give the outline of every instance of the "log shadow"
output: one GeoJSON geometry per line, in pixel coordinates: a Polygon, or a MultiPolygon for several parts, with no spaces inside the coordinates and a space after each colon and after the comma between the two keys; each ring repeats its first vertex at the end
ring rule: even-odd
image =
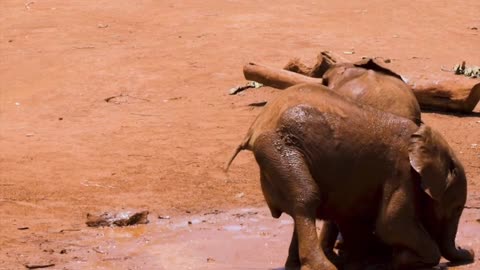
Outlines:
{"type": "Polygon", "coordinates": [[[473,111],[471,112],[463,112],[444,110],[439,110],[427,108],[423,108],[421,109],[422,113],[434,113],[441,114],[458,117],[461,118],[480,118],[480,112],[473,111]]]}

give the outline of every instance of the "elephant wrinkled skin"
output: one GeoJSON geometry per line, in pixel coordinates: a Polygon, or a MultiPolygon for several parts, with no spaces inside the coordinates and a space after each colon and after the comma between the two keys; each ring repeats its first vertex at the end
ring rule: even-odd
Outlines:
{"type": "Polygon", "coordinates": [[[393,264],[396,269],[412,269],[437,265],[441,255],[452,261],[473,260],[473,251],[456,247],[455,239],[459,218],[466,200],[466,179],[462,166],[448,145],[437,132],[425,125],[419,126],[411,120],[358,104],[322,86],[304,84],[290,87],[269,103],[252,124],[244,140],[238,147],[227,164],[227,169],[237,154],[244,149],[252,151],[259,166],[262,191],[273,217],[278,218],[283,212],[294,218],[294,230],[286,264],[287,269],[313,270],[320,269],[335,269],[320,247],[315,226],[315,218],[331,220],[337,224],[343,236],[345,248],[352,254],[351,261],[358,259],[355,255],[362,254],[370,240],[372,233],[393,250],[393,264]]]}

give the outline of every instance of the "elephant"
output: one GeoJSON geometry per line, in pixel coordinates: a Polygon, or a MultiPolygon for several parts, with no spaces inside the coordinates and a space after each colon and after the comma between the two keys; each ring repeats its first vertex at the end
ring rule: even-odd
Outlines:
{"type": "Polygon", "coordinates": [[[345,248],[350,251],[353,266],[358,265],[356,254],[363,254],[364,244],[369,242],[372,234],[392,249],[392,262],[394,269],[415,269],[437,265],[442,255],[450,261],[471,261],[474,257],[473,250],[456,246],[455,241],[459,220],[466,202],[467,182],[463,167],[448,144],[439,133],[421,122],[419,126],[412,120],[367,106],[320,85],[300,84],[286,89],[263,109],[251,125],[244,139],[237,147],[225,166],[226,171],[241,150],[251,150],[260,169],[261,189],[272,216],[277,219],[284,212],[294,219],[294,229],[285,266],[289,269],[314,270],[336,268],[326,257],[320,246],[315,225],[316,219],[330,220],[337,224],[344,239],[345,248]]]}
{"type": "Polygon", "coordinates": [[[326,70],[322,77],[324,85],[331,89],[360,103],[369,105],[380,110],[392,113],[410,119],[418,124],[421,122],[421,112],[419,104],[411,88],[402,80],[401,76],[372,59],[367,58],[355,63],[342,63],[333,65],[326,70]]]}
{"type": "MultiPolygon", "coordinates": [[[[331,89],[360,103],[368,105],[377,109],[410,119],[418,125],[421,123],[421,112],[420,107],[412,90],[402,79],[400,75],[387,68],[374,59],[367,58],[355,63],[341,63],[332,65],[322,74],[323,84],[331,89]]],[[[340,258],[334,253],[333,248],[336,242],[338,229],[333,222],[326,221],[323,226],[320,240],[322,248],[330,260],[335,262],[336,265],[342,264],[340,258]]]]}

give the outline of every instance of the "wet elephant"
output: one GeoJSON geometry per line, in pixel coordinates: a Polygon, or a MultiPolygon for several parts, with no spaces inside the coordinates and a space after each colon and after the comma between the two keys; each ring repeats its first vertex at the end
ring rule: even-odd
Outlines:
{"type": "Polygon", "coordinates": [[[368,105],[380,110],[388,112],[410,119],[418,124],[420,123],[421,115],[420,107],[412,90],[402,79],[400,75],[383,66],[376,61],[368,58],[355,63],[342,63],[331,66],[322,76],[323,84],[329,88],[360,103],[368,105]]]}
{"type": "MultiPolygon", "coordinates": [[[[377,109],[407,118],[420,125],[421,121],[421,114],[420,107],[411,88],[402,80],[401,76],[372,59],[367,58],[355,63],[343,63],[332,65],[322,76],[323,84],[331,89],[360,103],[368,105],[377,109]]],[[[327,255],[329,259],[339,265],[342,261],[333,250],[338,233],[338,229],[333,222],[326,221],[323,226],[320,238],[322,248],[327,255]]],[[[380,254],[385,254],[387,252],[377,252],[383,248],[379,246],[371,253],[380,254]]],[[[373,237],[372,241],[377,241],[373,237]]]]}
{"type": "Polygon", "coordinates": [[[227,168],[240,151],[246,149],[252,151],[259,166],[262,191],[273,217],[278,218],[283,212],[294,218],[294,230],[286,264],[287,269],[313,270],[320,269],[335,269],[318,244],[315,223],[316,218],[335,222],[343,235],[346,247],[352,255],[361,254],[373,233],[393,250],[393,264],[395,269],[412,269],[437,265],[442,255],[451,261],[465,261],[473,259],[473,251],[455,246],[455,238],[458,224],[466,199],[466,177],[462,166],[451,149],[439,134],[424,124],[419,127],[414,121],[362,105],[321,86],[309,85],[296,85],[284,91],[273,101],[269,103],[252,124],[244,140],[238,147],[227,164],[227,168]]]}

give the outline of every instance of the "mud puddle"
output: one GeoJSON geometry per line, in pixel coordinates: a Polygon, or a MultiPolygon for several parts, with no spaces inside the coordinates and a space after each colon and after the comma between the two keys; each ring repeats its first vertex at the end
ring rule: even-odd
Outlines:
{"type": "MultiPolygon", "coordinates": [[[[267,208],[244,208],[224,212],[218,211],[194,215],[157,218],[154,214],[149,215],[150,224],[126,227],[85,228],[78,232],[77,239],[64,239],[63,243],[55,243],[66,246],[66,254],[58,255],[55,267],[48,269],[272,269],[281,270],[286,258],[293,225],[292,219],[285,215],[278,219],[273,219],[267,208]]],[[[477,255],[475,264],[447,268],[449,269],[477,269],[480,265],[478,258],[480,251],[480,242],[479,238],[480,226],[480,211],[466,208],[457,238],[460,245],[473,247],[477,255]]],[[[447,269],[445,262],[437,269],[447,269]]]]}
{"type": "Polygon", "coordinates": [[[285,215],[278,219],[273,219],[267,209],[258,209],[247,208],[224,212],[216,211],[199,215],[166,218],[158,219],[154,216],[149,217],[151,224],[128,227],[100,228],[90,230],[99,230],[96,236],[82,242],[82,246],[91,246],[93,252],[89,251],[83,257],[65,264],[66,269],[281,269],[287,254],[293,223],[291,218],[285,215]]]}

